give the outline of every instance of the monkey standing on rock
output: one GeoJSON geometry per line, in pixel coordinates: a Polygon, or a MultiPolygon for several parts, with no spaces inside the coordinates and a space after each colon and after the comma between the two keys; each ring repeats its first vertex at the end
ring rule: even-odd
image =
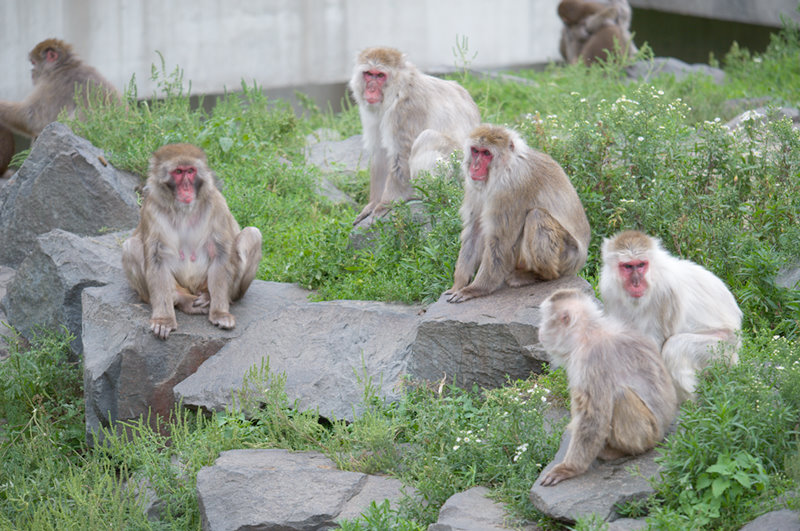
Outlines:
{"type": "Polygon", "coordinates": [[[215,182],[215,176],[208,166],[205,153],[199,148],[189,144],[171,144],[159,148],[151,158],[140,222],[133,234],[123,245],[122,264],[129,282],[141,299],[152,306],[150,328],[159,339],[166,339],[177,327],[174,306],[189,314],[207,314],[212,323],[224,329],[234,328],[235,320],[229,309],[230,302],[242,297],[254,279],[262,254],[262,235],[256,227],[239,228],[215,182]]]}
{"type": "Polygon", "coordinates": [[[438,160],[448,157],[453,151],[460,149],[468,133],[481,122],[479,110],[467,91],[454,81],[444,80],[422,73],[398,49],[375,47],[363,50],[358,56],[349,87],[358,106],[362,124],[365,149],[370,153],[370,201],[355,218],[354,226],[365,220],[366,225],[385,214],[393,200],[408,200],[413,193],[411,181],[423,170],[431,171],[438,160]]]}
{"type": "Polygon", "coordinates": [[[28,55],[32,65],[31,76],[34,87],[32,92],[21,102],[0,101],[0,176],[5,171],[14,152],[14,142],[12,132],[34,138],[38,136],[46,125],[56,120],[63,108],[74,114],[77,106],[75,101],[76,91],[84,101],[88,102],[93,90],[101,90],[106,103],[121,100],[117,89],[95,69],[83,63],[74,53],[70,45],[59,39],[47,39],[36,45],[28,55]]]}
{"type": "Polygon", "coordinates": [[[540,484],[550,486],[585,472],[594,459],[612,460],[623,456],[640,454],[652,448],[661,440],[676,414],[677,406],[675,391],[664,363],[651,339],[623,326],[619,321],[603,315],[591,297],[577,290],[559,290],[546,299],[541,308],[542,318],[539,330],[539,341],[552,358],[552,366],[563,366],[567,373],[571,404],[570,440],[564,460],[545,474],[540,484]]]}
{"type": "Polygon", "coordinates": [[[484,124],[472,131],[464,147],[464,197],[460,211],[463,223],[461,246],[455,269],[453,286],[445,292],[448,302],[457,303],[492,293],[504,285],[521,286],[540,280],[553,280],[579,271],[586,261],[590,234],[589,223],[577,193],[561,167],[549,156],[530,148],[515,131],[502,127],[484,124]]]}

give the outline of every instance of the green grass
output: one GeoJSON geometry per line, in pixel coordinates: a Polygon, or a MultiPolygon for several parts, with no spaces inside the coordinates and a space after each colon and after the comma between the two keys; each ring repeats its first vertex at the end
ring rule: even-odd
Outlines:
{"type": "MultiPolygon", "coordinates": [[[[664,471],[653,498],[623,507],[628,515],[648,514],[653,528],[735,529],[762,513],[785,505],[799,510],[800,452],[797,420],[800,416],[800,292],[775,285],[777,271],[800,254],[800,136],[788,121],[750,122],[734,135],[721,126],[737,112],[727,101],[740,98],[765,98],[795,108],[800,102],[800,40],[796,27],[776,33],[768,50],[760,55],[735,47],[721,63],[728,76],[721,86],[700,75],[681,80],[662,75],[644,83],[625,79],[618,62],[591,68],[552,65],[542,72],[514,72],[527,83],[475,77],[464,71],[455,77],[471,92],[486,120],[515,127],[531,145],[552,155],[568,172],[585,206],[593,231],[588,263],[580,274],[596,285],[601,238],[632,227],[660,237],[669,251],[704,265],[727,282],[744,312],[743,344],[738,367],[713,367],[702,379],[697,402],[683,405],[681,429],[662,446],[660,461],[664,471]]],[[[365,412],[353,422],[320,422],[315,412],[299,411],[285,396],[282,377],[263,366],[249,373],[235,409],[208,417],[176,409],[170,421],[171,438],[152,432],[146,419],[128,424],[129,440],[110,432],[103,447],[89,448],[83,439],[83,409],[80,366],[68,351],[69,337],[43,330],[29,348],[16,345],[0,370],[0,529],[198,529],[201,525],[195,490],[196,471],[212,463],[220,451],[234,448],[271,447],[323,451],[345,469],[396,475],[427,503],[409,499],[397,506],[373,505],[361,519],[343,524],[345,529],[425,529],[449,495],[476,485],[486,485],[517,521],[542,520],[527,500],[529,487],[556,450],[560,431],[546,432],[542,417],[545,405],[566,403],[566,384],[562,370],[493,390],[427,387],[411,381],[398,403],[381,403],[371,381],[363,381],[365,412]],[[146,481],[164,503],[157,521],[146,520],[143,497],[131,486],[146,481]]],[[[70,123],[76,132],[106,150],[114,166],[144,175],[150,153],[164,142],[192,142],[204,148],[223,183],[223,192],[240,225],[257,225],[264,235],[264,256],[258,273],[261,279],[299,283],[321,299],[353,298],[420,303],[435,300],[450,284],[458,250],[460,187],[457,158],[418,183],[429,232],[423,232],[410,209],[399,206],[378,228],[374,246],[354,251],[348,245],[355,208],[328,203],[313,192],[319,170],[304,165],[303,138],[317,127],[333,128],[346,136],[360,132],[357,110],[349,106],[340,114],[321,111],[306,101],[303,115],[298,118],[284,102],[267,99],[255,85],[221,97],[211,111],[190,104],[180,71],[165,72],[163,64],[152,72],[159,85],[158,97],[139,101],[134,82],[128,90],[128,108],[86,110],[86,121],[70,123]]],[[[368,181],[363,171],[356,176],[334,175],[332,179],[361,203],[368,194],[368,181]]],[[[586,519],[577,528],[593,528],[597,523],[586,519]]]]}

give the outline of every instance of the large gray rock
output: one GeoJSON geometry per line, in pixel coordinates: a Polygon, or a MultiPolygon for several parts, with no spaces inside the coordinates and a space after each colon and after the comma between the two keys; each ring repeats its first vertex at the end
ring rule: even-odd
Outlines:
{"type": "Polygon", "coordinates": [[[469,300],[458,304],[448,303],[444,295],[428,308],[419,326],[413,349],[414,354],[409,370],[413,375],[427,379],[440,379],[445,375],[460,386],[469,387],[476,384],[482,387],[494,388],[504,386],[508,375],[513,379],[527,378],[532,372],[541,372],[542,361],[549,361],[549,356],[538,344],[538,325],[540,321],[540,305],[550,294],[558,289],[574,288],[593,293],[590,285],[582,278],[571,276],[548,282],[542,282],[519,288],[504,288],[488,296],[469,300]]]}
{"type": "Polygon", "coordinates": [[[402,484],[394,479],[338,470],[333,462],[322,454],[314,452],[292,453],[286,450],[266,449],[262,450],[236,450],[223,452],[212,466],[201,469],[197,475],[197,491],[203,529],[207,531],[284,530],[320,530],[336,528],[338,520],[357,518],[374,501],[379,504],[388,499],[394,505],[403,497],[402,484]]]}
{"type": "Polygon", "coordinates": [[[555,519],[567,522],[574,522],[579,518],[595,514],[608,521],[615,521],[618,517],[614,505],[630,501],[644,499],[654,492],[649,482],[651,478],[657,478],[660,469],[655,462],[657,452],[653,450],[641,455],[608,462],[595,460],[588,471],[583,474],[549,487],[543,487],[540,483],[542,477],[564,459],[570,438],[569,430],[565,430],[560,448],[552,462],[545,467],[530,490],[530,499],[534,506],[543,513],[555,519]]]}
{"type": "Polygon", "coordinates": [[[751,522],[742,527],[740,531],[800,531],[800,513],[786,509],[773,511],[760,516],[751,522]]]}
{"type": "Polygon", "coordinates": [[[100,427],[109,427],[116,421],[132,420],[152,412],[151,421],[156,428],[155,415],[168,416],[175,405],[173,386],[195,372],[200,365],[233,339],[245,333],[252,324],[262,324],[262,318],[274,308],[306,296],[306,292],[291,284],[280,284],[255,281],[243,298],[232,305],[231,311],[237,320],[233,330],[222,330],[211,324],[205,315],[187,315],[177,311],[178,327],[165,342],[156,338],[149,328],[150,306],[139,301],[134,291],[121,278],[108,286],[84,289],[82,296],[82,330],[84,365],[84,385],[87,437],[98,431],[100,427]]]}
{"type": "Polygon", "coordinates": [[[723,70],[704,64],[688,64],[678,59],[670,57],[657,57],[650,60],[645,60],[639,61],[628,67],[626,70],[628,77],[647,81],[661,74],[671,74],[679,81],[684,79],[690,75],[698,73],[708,75],[718,84],[722,84],[725,79],[725,74],[723,70]]]}
{"type": "Polygon", "coordinates": [[[139,209],[135,190],[140,184],[139,177],[117,170],[105,162],[104,153],[86,140],[74,135],[68,127],[57,122],[48,125],[34,143],[27,159],[17,172],[0,190],[0,263],[14,267],[20,264],[36,245],[36,236],[57,228],[80,235],[95,235],[116,230],[132,229],[138,223],[139,209]]]}
{"type": "Polygon", "coordinates": [[[354,173],[360,170],[367,170],[369,166],[370,155],[363,149],[362,135],[356,135],[344,140],[331,139],[330,135],[323,134],[319,142],[310,142],[306,149],[306,163],[317,166],[325,173],[339,172],[354,173]]]}
{"type": "Polygon", "coordinates": [[[14,334],[12,329],[8,323],[8,319],[1,301],[6,296],[7,288],[11,283],[16,273],[14,269],[0,265],[0,360],[5,359],[9,354],[9,342],[13,340],[14,334]]]}
{"type": "MultiPolygon", "coordinates": [[[[489,491],[486,487],[478,486],[452,496],[440,507],[437,523],[429,525],[428,531],[504,531],[512,529],[510,525],[506,525],[507,514],[503,505],[492,500],[489,496],[489,491]]],[[[533,530],[533,526],[521,528],[524,530],[533,530]]],[[[513,527],[513,529],[521,529],[518,527],[513,527]]]]}
{"type": "Polygon", "coordinates": [[[75,338],[71,346],[76,353],[82,352],[81,329],[82,315],[81,294],[85,287],[100,286],[123,279],[120,259],[121,243],[130,232],[113,233],[100,236],[90,236],[82,237],[60,229],[56,229],[36,237],[35,245],[21,264],[8,287],[6,296],[0,303],[6,312],[9,323],[23,336],[30,339],[39,325],[54,330],[64,325],[75,338]]]}
{"type": "Polygon", "coordinates": [[[402,378],[406,374],[410,348],[419,320],[419,307],[363,301],[308,302],[304,300],[293,300],[272,308],[263,314],[253,327],[203,364],[198,371],[175,387],[175,394],[187,405],[218,411],[231,404],[232,393],[242,387],[243,377],[250,368],[268,360],[271,372],[286,375],[285,388],[290,401],[297,400],[301,409],[319,409],[321,416],[351,419],[363,396],[363,386],[359,379],[370,378],[373,385],[380,385],[381,398],[392,399],[397,397],[402,378]]]}

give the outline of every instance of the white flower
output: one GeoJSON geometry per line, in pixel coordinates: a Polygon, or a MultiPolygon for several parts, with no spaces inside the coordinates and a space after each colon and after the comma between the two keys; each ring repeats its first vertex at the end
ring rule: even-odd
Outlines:
{"type": "Polygon", "coordinates": [[[459,449],[460,447],[459,445],[455,445],[454,447],[453,445],[453,451],[455,451],[459,449]]]}

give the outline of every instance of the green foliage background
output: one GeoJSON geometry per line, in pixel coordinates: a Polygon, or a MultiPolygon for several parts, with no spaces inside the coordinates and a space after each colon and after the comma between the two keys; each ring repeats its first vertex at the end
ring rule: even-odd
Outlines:
{"type": "MultiPolygon", "coordinates": [[[[797,420],[800,416],[800,292],[775,283],[783,265],[797,265],[800,254],[800,133],[775,113],[781,105],[797,109],[800,102],[800,38],[796,26],[775,34],[767,51],[757,55],[735,45],[722,63],[727,77],[721,85],[700,74],[681,78],[653,73],[644,82],[626,78],[622,61],[591,67],[551,65],[542,72],[516,72],[504,77],[483,77],[465,70],[455,78],[471,92],[486,121],[514,126],[532,146],[551,154],[569,174],[586,208],[593,231],[589,259],[581,274],[596,286],[601,239],[633,227],[660,238],[670,252],[702,264],[727,282],[744,312],[743,346],[737,367],[715,367],[705,373],[697,401],[684,405],[679,429],[661,447],[662,476],[651,499],[619,508],[633,517],[648,513],[652,528],[734,529],[776,505],[799,509],[800,456],[797,420]],[[769,120],[751,119],[733,133],[722,125],[743,109],[769,101],[769,120]]],[[[363,381],[365,412],[352,423],[320,421],[315,412],[300,411],[285,397],[282,376],[254,367],[239,398],[241,407],[207,417],[177,409],[170,422],[171,438],[150,430],[147,419],[129,424],[130,440],[108,433],[106,446],[89,448],[83,438],[83,410],[80,369],[68,349],[69,337],[44,330],[28,349],[16,344],[0,369],[0,529],[196,529],[201,526],[194,484],[196,473],[228,448],[268,447],[323,451],[345,469],[395,474],[419,494],[400,506],[375,505],[359,520],[343,523],[344,529],[425,529],[449,495],[475,485],[486,485],[509,509],[513,522],[532,521],[552,527],[528,502],[529,487],[556,450],[560,433],[544,429],[546,405],[564,403],[567,388],[559,371],[491,390],[409,385],[401,401],[389,404],[378,401],[373,382],[363,381]],[[156,520],[147,520],[138,484],[146,480],[165,504],[156,520]]],[[[256,85],[218,98],[211,111],[192,103],[180,71],[166,72],[163,63],[151,73],[160,86],[155,97],[140,99],[133,80],[127,92],[128,108],[89,108],[72,129],[104,149],[115,166],[144,175],[150,153],[165,142],[192,142],[204,148],[223,185],[223,192],[239,224],[258,226],[264,236],[264,256],[258,272],[261,279],[299,283],[321,299],[349,298],[431,303],[450,285],[458,249],[460,190],[457,156],[417,183],[426,211],[420,224],[408,207],[398,206],[378,228],[375,245],[357,251],[349,246],[355,207],[330,203],[315,192],[320,171],[305,164],[305,137],[321,126],[348,136],[360,132],[357,110],[345,102],[342,114],[323,113],[308,101],[300,117],[285,102],[269,100],[256,85]]],[[[368,178],[363,173],[330,177],[361,205],[368,194],[368,178]]],[[[578,523],[578,528],[593,528],[594,520],[578,523]]],[[[651,56],[644,45],[639,59],[651,56]]]]}

